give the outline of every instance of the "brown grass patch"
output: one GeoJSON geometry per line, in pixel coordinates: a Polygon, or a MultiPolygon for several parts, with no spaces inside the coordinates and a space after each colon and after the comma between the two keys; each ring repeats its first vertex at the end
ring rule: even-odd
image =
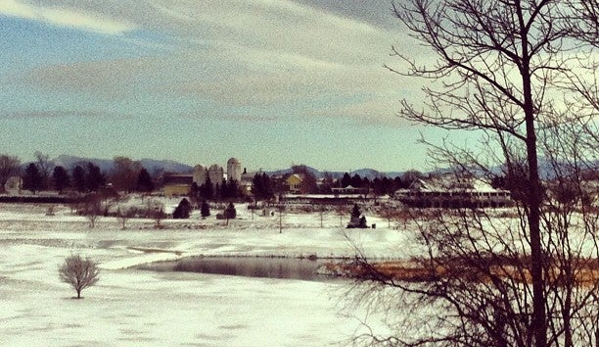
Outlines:
{"type": "MultiPolygon", "coordinates": [[[[453,278],[472,282],[511,281],[517,283],[531,283],[531,277],[528,261],[496,261],[492,263],[486,262],[487,266],[470,266],[462,264],[456,259],[447,259],[445,260],[436,260],[427,265],[413,260],[385,261],[369,263],[331,264],[325,264],[327,272],[336,274],[340,276],[362,279],[390,279],[409,282],[422,282],[453,278]]],[[[548,285],[561,286],[588,286],[599,285],[599,260],[593,259],[579,258],[569,262],[569,268],[560,266],[558,262],[554,261],[544,269],[548,285]]]]}

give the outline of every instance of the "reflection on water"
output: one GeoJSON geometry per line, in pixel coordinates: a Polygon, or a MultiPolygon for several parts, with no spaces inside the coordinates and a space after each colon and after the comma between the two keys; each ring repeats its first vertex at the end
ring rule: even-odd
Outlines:
{"type": "Polygon", "coordinates": [[[141,268],[162,271],[178,271],[241,276],[286,279],[294,279],[318,281],[330,279],[329,276],[318,274],[319,267],[323,265],[326,261],[289,258],[260,258],[238,257],[190,257],[177,261],[146,265],[141,268]]]}

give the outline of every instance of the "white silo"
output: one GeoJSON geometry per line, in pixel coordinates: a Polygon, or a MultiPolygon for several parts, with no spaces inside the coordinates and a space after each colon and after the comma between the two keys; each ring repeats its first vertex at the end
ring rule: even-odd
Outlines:
{"type": "Polygon", "coordinates": [[[208,169],[208,176],[214,185],[219,184],[219,186],[222,182],[224,177],[224,172],[223,168],[215,164],[208,169]]]}
{"type": "Polygon", "coordinates": [[[208,171],[206,167],[200,164],[194,167],[193,174],[193,182],[197,184],[199,186],[203,185],[206,181],[208,176],[208,171]]]}
{"type": "Polygon", "coordinates": [[[238,182],[241,182],[242,170],[241,164],[238,159],[234,158],[230,158],[227,163],[227,180],[234,180],[238,182]]]}

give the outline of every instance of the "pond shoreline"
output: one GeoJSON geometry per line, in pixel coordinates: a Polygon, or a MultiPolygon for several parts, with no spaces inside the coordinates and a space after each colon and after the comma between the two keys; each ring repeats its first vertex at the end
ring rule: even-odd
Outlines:
{"type": "Polygon", "coordinates": [[[136,269],[163,272],[187,272],[208,274],[264,278],[309,280],[307,281],[328,281],[341,278],[342,277],[324,270],[334,264],[350,261],[352,258],[320,258],[313,256],[303,257],[273,256],[247,256],[237,255],[215,256],[198,255],[185,257],[175,260],[167,260],[144,264],[135,267],[136,269]]]}

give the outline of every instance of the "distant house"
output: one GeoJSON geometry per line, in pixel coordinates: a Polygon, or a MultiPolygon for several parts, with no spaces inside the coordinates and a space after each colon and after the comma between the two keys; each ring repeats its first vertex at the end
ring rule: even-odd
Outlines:
{"type": "Polygon", "coordinates": [[[338,195],[342,194],[347,195],[358,194],[356,195],[365,194],[369,193],[367,188],[358,188],[350,185],[346,187],[337,187],[331,188],[331,190],[334,195],[338,195]]]}
{"type": "Polygon", "coordinates": [[[189,194],[193,181],[193,174],[168,174],[164,176],[164,186],[163,191],[164,195],[169,197],[176,196],[185,196],[189,194]]]}
{"type": "Polygon", "coordinates": [[[298,174],[292,174],[285,180],[286,184],[288,187],[289,192],[293,194],[297,194],[301,192],[301,187],[303,180],[303,178],[298,174]]]}
{"type": "Polygon", "coordinates": [[[509,206],[512,202],[510,192],[506,190],[498,189],[493,188],[490,184],[479,178],[472,178],[468,179],[460,178],[450,175],[445,175],[440,177],[427,179],[417,179],[406,189],[401,189],[395,192],[394,197],[401,202],[408,206],[423,208],[493,208],[509,206]]]}

